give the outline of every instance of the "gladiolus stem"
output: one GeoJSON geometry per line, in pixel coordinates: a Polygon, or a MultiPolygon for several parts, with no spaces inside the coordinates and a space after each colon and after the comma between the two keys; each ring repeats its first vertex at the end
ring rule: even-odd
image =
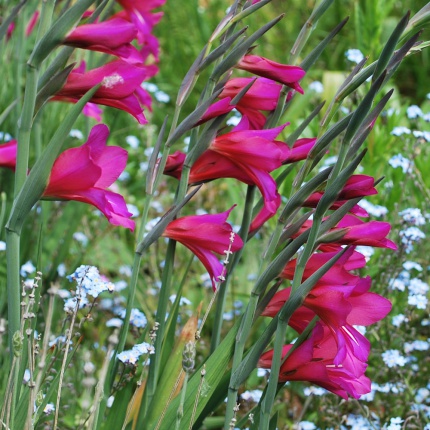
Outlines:
{"type": "Polygon", "coordinates": [[[279,373],[281,365],[283,344],[284,346],[285,335],[288,325],[287,321],[279,320],[275,336],[274,352],[271,369],[271,376],[269,379],[268,388],[261,407],[260,423],[259,428],[261,430],[267,429],[270,421],[270,414],[272,410],[278,384],[278,380],[276,377],[279,373]]]}
{"type": "MultiPolygon", "coordinates": [[[[151,359],[145,394],[146,401],[143,407],[146,408],[150,405],[156,389],[159,371],[160,362],[162,355],[162,344],[164,335],[167,306],[169,299],[171,282],[176,246],[176,241],[170,239],[168,245],[166,253],[165,265],[163,269],[162,280],[156,316],[156,321],[159,324],[155,344],[155,349],[156,353],[151,355],[151,359]]],[[[145,410],[140,413],[146,414],[145,410]]]]}
{"type": "Polygon", "coordinates": [[[21,299],[20,294],[20,279],[19,272],[20,250],[20,234],[16,232],[6,229],[7,243],[7,261],[8,275],[7,279],[8,301],[8,320],[9,342],[11,361],[12,361],[14,354],[12,341],[14,333],[20,330],[20,313],[21,315],[20,303],[21,299]]]}
{"type": "MultiPolygon", "coordinates": [[[[226,281],[219,286],[215,317],[213,328],[211,344],[211,352],[215,351],[220,341],[220,335],[222,326],[226,292],[229,284],[230,277],[228,276],[226,281]]],[[[243,218],[239,236],[240,236],[244,243],[246,243],[249,228],[252,218],[252,210],[256,186],[248,186],[243,218]]],[[[236,252],[231,262],[228,266],[227,272],[228,274],[232,273],[243,252],[243,248],[236,252]]]]}
{"type": "Polygon", "coordinates": [[[21,116],[19,120],[18,139],[19,144],[18,146],[17,161],[15,177],[15,182],[14,195],[17,196],[23,185],[27,176],[28,166],[30,135],[32,126],[34,110],[37,92],[38,71],[39,70],[28,64],[27,67],[27,76],[25,89],[24,102],[21,116]]]}
{"type": "Polygon", "coordinates": [[[13,386],[10,401],[10,422],[11,428],[13,428],[18,394],[18,383],[19,365],[14,360],[16,360],[14,348],[14,334],[20,332],[21,324],[20,318],[21,312],[20,304],[21,300],[20,291],[19,263],[20,259],[20,235],[13,231],[6,229],[7,245],[7,280],[8,302],[8,325],[11,372],[14,372],[13,386]]]}

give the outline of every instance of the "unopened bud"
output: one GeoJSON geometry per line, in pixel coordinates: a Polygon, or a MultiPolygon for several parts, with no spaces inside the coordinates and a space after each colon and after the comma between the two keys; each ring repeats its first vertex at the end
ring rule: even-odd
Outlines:
{"type": "Polygon", "coordinates": [[[183,355],[182,365],[183,369],[186,373],[190,373],[194,368],[195,364],[195,356],[196,354],[195,343],[190,341],[186,343],[184,348],[183,355]]]}
{"type": "Polygon", "coordinates": [[[21,331],[16,331],[13,336],[12,342],[14,355],[16,357],[20,357],[22,352],[23,344],[23,337],[20,332],[21,331]]]}

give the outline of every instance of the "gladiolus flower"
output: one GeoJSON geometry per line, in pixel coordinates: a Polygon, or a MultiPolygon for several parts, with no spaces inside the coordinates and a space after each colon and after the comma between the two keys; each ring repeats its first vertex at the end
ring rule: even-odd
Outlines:
{"type": "MultiPolygon", "coordinates": [[[[264,207],[251,224],[250,231],[256,230],[266,221],[276,213],[281,201],[275,182],[269,173],[280,166],[290,150],[284,143],[274,140],[285,126],[264,130],[245,130],[235,131],[216,137],[208,149],[198,158],[191,168],[189,180],[191,185],[221,178],[233,178],[249,185],[257,185],[264,199],[264,207]]],[[[164,173],[179,179],[181,174],[182,166],[185,155],[178,152],[168,157],[164,173]]]]}
{"type": "Polygon", "coordinates": [[[235,78],[228,81],[218,98],[228,97],[233,98],[244,88],[251,82],[255,81],[236,106],[237,109],[240,113],[248,118],[253,129],[262,129],[267,118],[259,111],[272,111],[276,108],[282,87],[281,85],[269,79],[261,78],[254,79],[252,78],[235,78]]]}
{"type": "Polygon", "coordinates": [[[37,9],[33,14],[27,25],[25,33],[26,37],[29,37],[33,31],[38,21],[40,13],[37,9]]]}
{"type": "Polygon", "coordinates": [[[14,170],[16,165],[17,151],[17,140],[12,140],[8,142],[0,145],[0,166],[9,168],[14,170]]]}
{"type": "Polygon", "coordinates": [[[298,66],[294,66],[282,64],[275,62],[263,57],[254,55],[245,55],[242,59],[236,66],[238,68],[260,76],[266,78],[270,79],[283,84],[303,94],[303,90],[297,82],[304,77],[306,72],[298,66]]]}
{"type": "Polygon", "coordinates": [[[92,98],[91,102],[98,104],[114,107],[125,111],[131,114],[138,120],[140,124],[145,124],[147,121],[144,116],[142,107],[144,99],[145,90],[139,86],[142,82],[155,74],[158,70],[156,66],[132,65],[120,60],[116,60],[96,69],[93,69],[85,73],[79,68],[72,71],[68,77],[66,83],[62,89],[56,93],[52,100],[58,100],[76,102],[90,89],[98,84],[102,85],[92,98]]]}
{"type": "MultiPolygon", "coordinates": [[[[352,175],[347,181],[344,187],[341,191],[336,202],[329,208],[334,210],[340,207],[348,200],[358,197],[362,197],[377,194],[377,191],[374,186],[374,178],[366,175],[352,175]]],[[[302,206],[307,207],[316,207],[318,203],[323,195],[323,191],[318,191],[309,196],[302,206]]],[[[352,213],[358,216],[367,217],[368,215],[367,211],[356,204],[350,211],[352,213]]]]}
{"type": "Polygon", "coordinates": [[[208,214],[182,217],[169,223],[162,236],[178,241],[191,250],[199,259],[203,263],[211,278],[213,289],[216,290],[216,283],[222,280],[222,275],[224,267],[214,253],[222,255],[227,254],[227,259],[229,253],[238,251],[243,245],[241,238],[233,233],[232,228],[226,221],[233,207],[225,212],[217,214],[208,214]]]}
{"type": "MultiPolygon", "coordinates": [[[[349,285],[356,284],[358,276],[349,272],[351,271],[365,267],[366,263],[365,257],[360,253],[356,251],[351,247],[340,258],[318,281],[318,284],[328,284],[349,285]]],[[[312,255],[306,264],[302,279],[304,281],[312,275],[317,270],[326,263],[338,253],[338,251],[333,252],[319,252],[312,255]]],[[[288,262],[284,268],[280,276],[283,278],[293,280],[296,267],[297,259],[293,259],[288,262]]]]}
{"type": "MultiPolygon", "coordinates": [[[[317,323],[309,338],[294,350],[280,367],[279,382],[294,381],[307,381],[320,386],[347,400],[348,395],[357,399],[371,390],[371,382],[364,374],[367,367],[366,363],[358,359],[352,354],[347,354],[343,362],[339,364],[334,364],[334,359],[337,349],[336,342],[329,332],[321,323],[317,323]]],[[[270,368],[273,356],[273,349],[263,354],[258,362],[258,366],[264,368],[270,368]]],[[[283,347],[282,355],[284,358],[294,345],[287,345],[283,347]]]]}
{"type": "MultiPolygon", "coordinates": [[[[367,340],[353,328],[353,325],[370,325],[384,318],[391,309],[390,301],[379,295],[368,291],[371,284],[370,278],[359,278],[356,285],[328,284],[321,284],[317,283],[305,299],[302,305],[312,312],[311,314],[300,308],[293,314],[289,322],[290,326],[299,332],[303,331],[307,323],[317,314],[332,332],[338,346],[338,351],[333,358],[336,364],[340,363],[344,358],[348,348],[354,351],[357,358],[365,361],[370,347],[367,340]]],[[[290,296],[291,287],[277,292],[261,315],[265,316],[275,316],[290,296]]]]}
{"type": "Polygon", "coordinates": [[[101,122],[102,118],[101,116],[103,112],[101,108],[95,104],[88,102],[90,103],[86,103],[82,111],[82,112],[85,116],[90,117],[94,119],[98,122],[101,122]]]}
{"type": "Polygon", "coordinates": [[[51,200],[72,200],[79,201],[93,205],[103,213],[112,225],[121,225],[133,231],[136,224],[129,218],[133,215],[127,209],[126,203],[121,195],[106,189],[118,178],[125,168],[128,154],[126,150],[115,146],[107,147],[106,142],[109,132],[107,125],[101,124],[93,127],[86,143],[79,147],[66,150],[55,160],[43,198],[51,200]]]}
{"type": "Polygon", "coordinates": [[[130,63],[143,63],[142,55],[139,52],[131,43],[137,35],[137,30],[134,24],[124,19],[118,18],[114,18],[110,20],[102,22],[82,25],[77,27],[67,35],[63,43],[71,46],[111,54],[117,56],[130,63]]]}
{"type": "Polygon", "coordinates": [[[166,0],[117,0],[120,5],[124,8],[124,11],[117,14],[116,15],[132,22],[136,27],[138,31],[138,36],[137,38],[140,45],[144,46],[144,56],[150,53],[154,55],[155,59],[158,60],[159,43],[155,36],[151,34],[153,27],[162,19],[163,12],[151,13],[152,10],[161,6],[165,3],[166,0]]]}
{"type": "Polygon", "coordinates": [[[283,160],[283,164],[289,164],[297,162],[306,159],[309,153],[314,146],[316,142],[317,138],[302,138],[295,141],[287,158],[283,160]]]}
{"type": "MultiPolygon", "coordinates": [[[[365,222],[352,215],[346,215],[336,226],[327,233],[328,236],[331,233],[344,232],[343,236],[339,239],[330,242],[330,244],[359,245],[386,248],[397,250],[397,245],[386,237],[391,228],[390,224],[386,222],[375,221],[365,222]]],[[[312,221],[308,219],[302,226],[298,232],[293,236],[295,237],[312,226],[312,221]]],[[[320,249],[328,249],[325,245],[321,245],[320,249]]]]}

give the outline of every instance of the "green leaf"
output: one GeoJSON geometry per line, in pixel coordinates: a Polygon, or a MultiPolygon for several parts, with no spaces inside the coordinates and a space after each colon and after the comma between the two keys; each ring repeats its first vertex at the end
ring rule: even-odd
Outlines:
{"type": "Polygon", "coordinates": [[[410,20],[403,33],[400,41],[402,42],[410,37],[410,36],[426,26],[430,21],[430,3],[427,3],[424,7],[417,12],[410,20]]]}
{"type": "Polygon", "coordinates": [[[315,117],[316,117],[321,110],[325,103],[326,102],[323,102],[318,105],[305,120],[295,129],[293,133],[291,133],[285,141],[286,144],[290,147],[293,145],[295,141],[299,138],[301,134],[315,117]]]}
{"type": "Polygon", "coordinates": [[[170,146],[176,141],[185,133],[195,126],[209,107],[216,99],[221,92],[221,89],[210,96],[211,97],[200,105],[177,126],[172,134],[167,141],[166,146],[170,146]]]}
{"type": "Polygon", "coordinates": [[[410,13],[409,10],[398,24],[384,47],[377,62],[375,70],[372,77],[372,82],[376,81],[382,73],[386,67],[390,59],[393,54],[401,35],[407,24],[409,20],[410,13]]]}
{"type": "Polygon", "coordinates": [[[248,27],[245,27],[240,30],[231,36],[224,42],[220,46],[215,49],[199,64],[198,68],[198,72],[203,70],[223,55],[224,55],[237,39],[247,31],[248,27]]]}
{"type": "Polygon", "coordinates": [[[128,383],[125,387],[120,390],[115,397],[112,406],[109,410],[109,414],[106,421],[104,428],[109,429],[121,429],[126,418],[129,403],[133,395],[133,391],[138,388],[136,388],[133,383],[128,383]]]}
{"type": "Polygon", "coordinates": [[[216,81],[226,72],[237,64],[240,60],[247,52],[254,42],[260,38],[264,34],[280,21],[285,15],[280,15],[262,27],[234,48],[228,56],[216,67],[211,76],[210,80],[216,81]]]}
{"type": "Polygon", "coordinates": [[[323,41],[318,44],[306,57],[300,64],[300,67],[307,71],[311,68],[311,67],[318,59],[323,51],[329,43],[340,31],[348,21],[348,17],[342,21],[333,29],[329,35],[325,37],[323,41]]]}
{"type": "Polygon", "coordinates": [[[36,99],[35,108],[35,113],[39,110],[47,100],[62,88],[66,82],[69,75],[75,66],[75,62],[62,70],[54,74],[49,80],[38,92],[36,99]]]}
{"type": "Polygon", "coordinates": [[[58,18],[48,31],[36,45],[29,60],[29,64],[33,67],[38,67],[50,53],[53,49],[61,43],[67,34],[80,19],[85,11],[93,4],[95,0],[80,0],[58,18]]]}
{"type": "Polygon", "coordinates": [[[295,59],[299,56],[309,37],[311,33],[315,28],[318,22],[321,17],[333,3],[333,0],[323,0],[320,4],[315,7],[310,16],[302,28],[291,50],[290,63],[294,64],[295,59]]]}
{"type": "MultiPolygon", "coordinates": [[[[205,362],[206,372],[205,378],[207,385],[207,397],[201,396],[197,407],[196,416],[199,416],[218,386],[224,378],[225,372],[233,355],[236,334],[240,325],[241,318],[239,318],[215,351],[209,357],[205,362]]],[[[181,428],[188,429],[189,427],[198,388],[201,378],[199,368],[190,379],[188,383],[187,392],[184,404],[184,414],[181,423],[181,428]]],[[[160,430],[169,430],[173,429],[176,421],[177,411],[180,399],[177,397],[172,402],[166,414],[160,427],[160,430]]]]}

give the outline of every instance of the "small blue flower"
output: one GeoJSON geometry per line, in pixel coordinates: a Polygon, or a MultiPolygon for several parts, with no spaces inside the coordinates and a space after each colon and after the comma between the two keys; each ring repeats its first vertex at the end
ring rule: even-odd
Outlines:
{"type": "Polygon", "coordinates": [[[381,217],[387,214],[388,213],[388,209],[386,207],[379,205],[372,204],[372,203],[364,199],[362,199],[358,204],[359,204],[359,206],[366,210],[370,215],[377,217],[381,217]]]}
{"type": "Polygon", "coordinates": [[[403,264],[403,268],[408,271],[415,270],[419,271],[420,273],[423,269],[422,266],[418,263],[411,261],[405,261],[403,264]]]}
{"type": "Polygon", "coordinates": [[[118,328],[122,326],[123,322],[123,320],[119,318],[112,318],[106,322],[106,326],[110,328],[113,327],[118,328]]]}
{"type": "MultiPolygon", "coordinates": [[[[186,305],[190,305],[193,303],[190,300],[184,297],[181,297],[179,301],[179,305],[182,306],[186,305]]],[[[169,299],[171,302],[172,303],[174,303],[176,299],[176,294],[174,294],[170,296],[169,299]]]]}
{"type": "Polygon", "coordinates": [[[408,290],[413,294],[421,294],[425,295],[429,290],[429,285],[423,281],[417,278],[412,278],[414,279],[411,279],[408,286],[408,290]]]}
{"type": "Polygon", "coordinates": [[[170,96],[166,93],[160,90],[159,90],[154,93],[155,100],[156,99],[158,102],[163,103],[168,103],[170,100],[170,96]]]}
{"type": "MultiPolygon", "coordinates": [[[[142,328],[146,327],[147,323],[147,320],[144,314],[139,310],[135,308],[134,307],[131,311],[130,320],[130,324],[138,328],[142,328]]],[[[122,309],[118,310],[118,314],[121,318],[125,318],[126,310],[122,308],[122,309]]]]}
{"type": "Polygon", "coordinates": [[[84,137],[83,133],[80,130],[76,129],[72,129],[69,134],[69,136],[77,139],[82,140],[84,137]]]}
{"type": "Polygon", "coordinates": [[[400,136],[404,134],[411,134],[411,130],[409,128],[402,126],[397,126],[399,127],[395,127],[392,131],[391,134],[396,136],[400,136]]]}
{"type": "Polygon", "coordinates": [[[140,143],[139,139],[135,136],[134,135],[130,135],[125,138],[126,143],[131,147],[131,148],[136,149],[139,147],[140,143]]]}
{"type": "Polygon", "coordinates": [[[412,342],[405,342],[404,347],[404,349],[405,353],[409,354],[413,351],[425,351],[429,350],[430,346],[429,342],[421,340],[416,340],[412,342]]]}
{"type": "Polygon", "coordinates": [[[408,296],[408,303],[410,306],[414,306],[418,309],[426,309],[428,302],[428,300],[426,296],[421,294],[412,294],[408,296]]]}
{"type": "Polygon", "coordinates": [[[395,417],[390,419],[390,424],[386,427],[386,430],[401,430],[402,428],[402,424],[404,420],[399,417],[395,417]]]}
{"type": "Polygon", "coordinates": [[[409,119],[415,119],[419,117],[422,117],[423,113],[420,107],[416,105],[412,105],[407,108],[407,112],[406,112],[409,119]]]}
{"type": "Polygon", "coordinates": [[[393,326],[398,327],[404,322],[408,322],[408,318],[404,315],[403,314],[399,314],[397,315],[392,317],[392,322],[393,326]]]}
{"type": "Polygon", "coordinates": [[[300,421],[297,426],[297,430],[316,430],[317,428],[315,424],[309,421],[300,421]]]}
{"type": "Polygon", "coordinates": [[[80,243],[85,247],[87,246],[88,242],[88,238],[84,233],[80,232],[75,232],[73,235],[73,239],[74,239],[80,243]]]}
{"type": "Polygon", "coordinates": [[[391,368],[398,367],[396,366],[403,367],[407,362],[407,358],[402,355],[401,355],[399,350],[393,349],[389,349],[391,350],[384,351],[381,355],[384,362],[387,366],[387,367],[391,368]]]}
{"type": "Polygon", "coordinates": [[[252,401],[256,403],[258,403],[260,400],[263,393],[263,391],[258,389],[254,389],[256,390],[250,390],[246,391],[241,394],[241,398],[246,401],[252,401]]]}
{"type": "Polygon", "coordinates": [[[319,81],[314,81],[310,83],[308,87],[309,89],[310,90],[315,92],[319,94],[321,94],[324,90],[323,84],[319,81]]]}
{"type": "Polygon", "coordinates": [[[427,142],[429,142],[430,140],[430,132],[426,131],[421,131],[415,130],[414,132],[413,130],[413,135],[418,139],[423,139],[427,142]]]}
{"type": "Polygon", "coordinates": [[[350,61],[358,64],[359,63],[364,59],[364,55],[362,53],[359,49],[350,49],[345,52],[346,59],[350,61]]]}
{"type": "Polygon", "coordinates": [[[138,217],[140,214],[140,213],[139,209],[135,205],[128,203],[127,204],[127,209],[131,214],[132,212],[132,218],[138,217]]]}
{"type": "Polygon", "coordinates": [[[24,265],[22,265],[20,270],[20,274],[22,277],[26,277],[30,274],[34,273],[36,270],[36,268],[31,261],[27,261],[24,265]]]}
{"type": "Polygon", "coordinates": [[[397,154],[390,158],[391,159],[387,162],[394,168],[401,167],[404,174],[405,173],[406,173],[411,170],[411,169],[413,165],[413,161],[409,160],[401,155],[402,154],[397,154]]]}

